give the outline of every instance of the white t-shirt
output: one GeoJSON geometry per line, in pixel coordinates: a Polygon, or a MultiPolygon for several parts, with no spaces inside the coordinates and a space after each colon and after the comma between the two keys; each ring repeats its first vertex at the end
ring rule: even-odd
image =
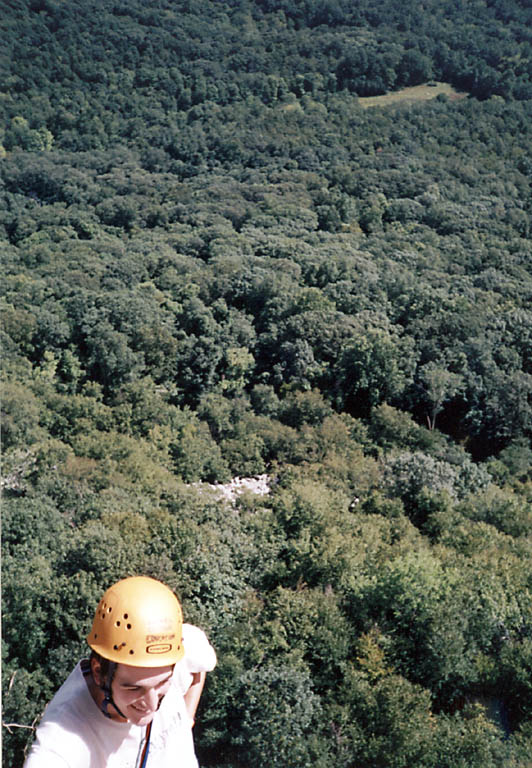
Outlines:
{"type": "MultiPolygon", "coordinates": [[[[24,768],[138,768],[144,744],[146,728],[128,723],[113,721],[104,716],[90,694],[79,663],[47,706],[24,768]]],[[[211,671],[216,663],[216,655],[203,631],[191,625],[183,625],[185,656],[175,667],[171,686],[154,717],[151,732],[147,768],[197,768],[190,720],[186,711],[183,696],[190,684],[193,672],[211,671]]]]}

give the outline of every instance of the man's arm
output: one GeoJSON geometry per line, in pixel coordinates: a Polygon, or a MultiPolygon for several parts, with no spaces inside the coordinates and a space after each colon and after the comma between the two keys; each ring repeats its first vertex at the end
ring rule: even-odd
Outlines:
{"type": "Polygon", "coordinates": [[[206,671],[192,673],[192,682],[189,688],[184,695],[185,706],[188,714],[192,722],[194,726],[195,715],[200,699],[205,682],[206,676],[206,671]]]}

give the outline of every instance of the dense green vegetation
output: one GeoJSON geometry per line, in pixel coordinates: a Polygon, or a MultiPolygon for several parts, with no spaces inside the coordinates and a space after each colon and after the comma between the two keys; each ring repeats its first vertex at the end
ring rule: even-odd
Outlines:
{"type": "Polygon", "coordinates": [[[273,0],[93,1],[8,0],[1,18],[0,236],[2,251],[3,626],[4,766],[20,768],[33,723],[84,649],[84,638],[101,591],[125,574],[146,573],[170,583],[183,600],[186,618],[208,630],[220,662],[210,676],[195,733],[201,764],[213,768],[331,768],[525,768],[532,752],[532,246],[531,9],[525,0],[424,1],[273,0]],[[358,98],[431,80],[445,80],[471,96],[363,109],[358,98]],[[206,484],[267,472],[272,492],[224,503],[206,484]]]}

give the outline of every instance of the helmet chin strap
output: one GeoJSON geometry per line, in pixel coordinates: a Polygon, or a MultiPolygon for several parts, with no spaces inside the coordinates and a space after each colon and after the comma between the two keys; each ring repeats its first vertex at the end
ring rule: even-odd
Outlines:
{"type": "Polygon", "coordinates": [[[117,662],[109,662],[109,668],[104,683],[100,686],[102,691],[104,692],[104,698],[100,706],[101,711],[107,718],[111,719],[112,717],[108,710],[109,705],[110,703],[119,715],[126,720],[129,720],[121,711],[113,699],[112,694],[111,686],[115,671],[117,666],[117,662]]]}

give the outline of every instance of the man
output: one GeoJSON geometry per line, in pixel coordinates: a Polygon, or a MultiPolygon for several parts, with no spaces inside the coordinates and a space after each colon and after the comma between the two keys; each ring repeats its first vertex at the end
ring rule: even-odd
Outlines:
{"type": "Polygon", "coordinates": [[[106,591],[99,603],[87,641],[92,650],[90,660],[84,660],[78,664],[46,708],[24,768],[165,768],[197,768],[192,736],[194,717],[207,672],[213,669],[216,663],[215,653],[202,630],[190,625],[183,625],[181,607],[171,590],[159,581],[144,576],[122,579],[106,591]]]}

